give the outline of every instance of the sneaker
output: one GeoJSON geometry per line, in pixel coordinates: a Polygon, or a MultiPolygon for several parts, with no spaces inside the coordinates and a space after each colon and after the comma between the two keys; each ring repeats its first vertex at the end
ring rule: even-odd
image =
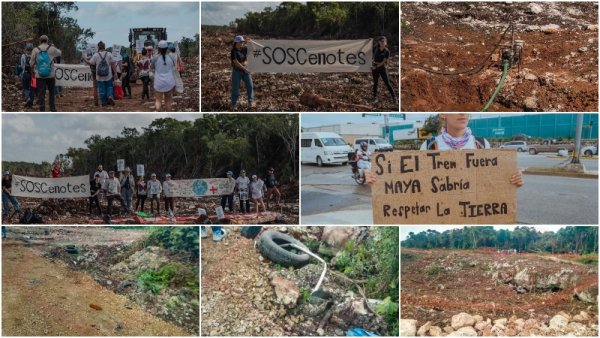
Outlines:
{"type": "Polygon", "coordinates": [[[201,238],[207,238],[208,236],[206,229],[206,227],[205,226],[201,226],[201,238]]]}
{"type": "Polygon", "coordinates": [[[108,104],[114,106],[115,104],[115,102],[113,98],[112,97],[108,97],[108,104]]]}
{"type": "Polygon", "coordinates": [[[255,101],[251,101],[249,105],[249,107],[254,108],[256,107],[256,102],[255,101]]]}
{"type": "Polygon", "coordinates": [[[370,102],[374,104],[379,103],[379,100],[376,98],[375,98],[370,102]]]}
{"type": "Polygon", "coordinates": [[[220,241],[227,236],[227,230],[223,229],[221,229],[217,231],[213,231],[213,241],[220,241]]]}

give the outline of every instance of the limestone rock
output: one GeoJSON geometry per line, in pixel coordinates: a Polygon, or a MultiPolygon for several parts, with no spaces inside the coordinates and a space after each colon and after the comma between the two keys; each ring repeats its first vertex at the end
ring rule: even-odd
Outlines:
{"type": "Polygon", "coordinates": [[[453,316],[451,320],[451,324],[452,328],[456,330],[463,327],[468,326],[473,326],[475,323],[475,319],[470,315],[466,313],[460,313],[458,314],[453,316]]]}
{"type": "Polygon", "coordinates": [[[400,319],[399,332],[400,336],[406,337],[407,336],[415,336],[417,332],[417,320],[411,319],[400,319]]]}

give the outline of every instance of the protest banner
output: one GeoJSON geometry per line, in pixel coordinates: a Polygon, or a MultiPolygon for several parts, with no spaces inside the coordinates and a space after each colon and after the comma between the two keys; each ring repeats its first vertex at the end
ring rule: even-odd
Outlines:
{"type": "Polygon", "coordinates": [[[29,177],[13,175],[12,180],[12,195],[22,197],[45,198],[86,198],[90,196],[90,191],[89,178],[87,175],[70,177],[56,178],[47,178],[29,177]]]}
{"type": "Polygon", "coordinates": [[[55,72],[56,85],[64,87],[78,87],[89,88],[93,87],[92,73],[89,66],[85,65],[65,64],[54,64],[55,72]]]}
{"type": "Polygon", "coordinates": [[[137,164],[136,166],[137,176],[144,176],[145,174],[144,168],[145,169],[143,164],[137,164]]]}
{"type": "Polygon", "coordinates": [[[112,50],[112,54],[113,58],[116,62],[121,61],[122,61],[121,51],[122,47],[123,46],[119,45],[114,44],[112,50]]]}
{"type": "Polygon", "coordinates": [[[125,160],[123,159],[117,159],[117,170],[119,171],[123,171],[125,168],[125,160]]]}
{"type": "Polygon", "coordinates": [[[344,72],[370,72],[372,64],[372,39],[365,39],[361,40],[248,40],[248,68],[251,72],[264,73],[308,73],[313,72],[317,73],[344,72]]]}
{"type": "Polygon", "coordinates": [[[461,151],[407,151],[387,153],[377,153],[372,155],[372,172],[377,179],[372,187],[372,204],[374,224],[516,224],[516,187],[510,183],[510,178],[517,170],[516,151],[504,150],[463,150],[461,151]]]}
{"type": "Polygon", "coordinates": [[[141,53],[144,47],[144,41],[142,40],[137,40],[136,39],[135,44],[136,53],[141,53]]]}
{"type": "Polygon", "coordinates": [[[208,178],[206,179],[176,180],[169,181],[169,187],[172,197],[193,197],[214,196],[230,194],[233,192],[235,185],[235,181],[231,181],[226,178],[208,178]]]}

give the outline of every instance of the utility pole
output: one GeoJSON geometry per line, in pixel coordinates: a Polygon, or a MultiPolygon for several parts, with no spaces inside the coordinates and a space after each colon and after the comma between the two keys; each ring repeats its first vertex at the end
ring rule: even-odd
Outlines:
{"type": "Polygon", "coordinates": [[[579,164],[580,162],[581,140],[582,136],[583,120],[583,114],[577,114],[576,126],[575,147],[573,157],[571,163],[574,164],[579,164]]]}

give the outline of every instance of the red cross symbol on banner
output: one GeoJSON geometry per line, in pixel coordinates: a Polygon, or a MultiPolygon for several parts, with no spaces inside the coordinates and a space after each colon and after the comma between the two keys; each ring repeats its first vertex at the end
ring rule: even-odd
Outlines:
{"type": "Polygon", "coordinates": [[[212,186],[211,187],[210,191],[214,194],[216,194],[216,193],[218,190],[216,187],[212,186]]]}

